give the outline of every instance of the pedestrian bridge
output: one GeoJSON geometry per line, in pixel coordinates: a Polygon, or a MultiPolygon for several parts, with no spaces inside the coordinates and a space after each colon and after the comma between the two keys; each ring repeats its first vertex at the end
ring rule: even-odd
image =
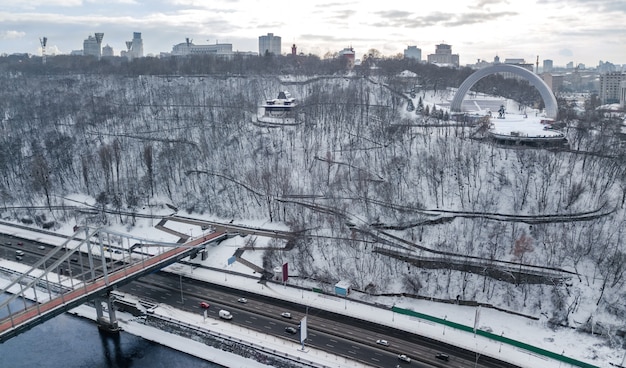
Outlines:
{"type": "Polygon", "coordinates": [[[113,331],[117,330],[117,323],[109,294],[116,287],[172,264],[204,248],[207,244],[224,239],[227,235],[225,231],[219,231],[179,243],[152,242],[117,233],[100,228],[96,229],[83,227],[60,246],[54,248],[27,271],[14,277],[1,293],[12,295],[0,304],[0,316],[4,316],[0,321],[0,343],[56,316],[91,300],[95,300],[99,326],[113,331]],[[108,303],[108,320],[103,317],[102,301],[108,303]],[[28,300],[34,301],[30,306],[28,300]],[[114,252],[112,244],[116,244],[114,252]]]}

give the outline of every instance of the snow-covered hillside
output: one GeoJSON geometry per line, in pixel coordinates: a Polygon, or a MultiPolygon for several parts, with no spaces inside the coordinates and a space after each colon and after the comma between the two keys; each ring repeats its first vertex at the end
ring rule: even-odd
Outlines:
{"type": "Polygon", "coordinates": [[[133,210],[169,206],[191,214],[198,213],[236,220],[254,219],[283,224],[302,234],[288,250],[267,251],[264,260],[266,268],[288,261],[296,274],[324,285],[348,279],[356,289],[373,294],[407,293],[440,299],[479,302],[544,320],[555,328],[577,328],[582,336],[591,330],[606,337],[605,343],[618,350],[624,333],[624,223],[625,168],[616,138],[601,129],[572,129],[567,131],[572,149],[555,151],[528,147],[504,147],[473,138],[474,127],[407,111],[407,101],[443,112],[454,94],[450,91],[417,90],[413,98],[405,88],[415,82],[395,78],[342,76],[338,77],[171,77],[145,76],[129,78],[104,75],[74,75],[44,79],[36,77],[3,77],[0,153],[2,217],[30,221],[51,227],[77,222],[134,225],[133,210]],[[288,90],[299,101],[295,125],[269,127],[256,123],[258,105],[281,90],[288,90]],[[64,198],[77,192],[95,198],[93,213],[75,212],[64,198]]]}

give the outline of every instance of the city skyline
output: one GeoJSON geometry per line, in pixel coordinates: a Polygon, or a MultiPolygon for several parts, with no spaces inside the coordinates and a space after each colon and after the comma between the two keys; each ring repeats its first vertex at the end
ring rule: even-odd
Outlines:
{"type": "Polygon", "coordinates": [[[48,37],[47,54],[67,54],[82,47],[83,40],[97,32],[104,32],[103,46],[109,44],[118,56],[135,32],[142,32],[145,55],[171,51],[173,45],[183,42],[188,37],[198,44],[231,43],[234,51],[258,51],[258,37],[270,33],[282,38],[282,53],[290,52],[291,45],[295,43],[299,52],[323,56],[327,53],[335,53],[346,47],[353,47],[359,59],[371,49],[376,49],[386,56],[400,54],[409,46],[416,46],[422,50],[422,59],[434,52],[437,44],[444,43],[451,45],[454,54],[460,54],[460,65],[473,64],[479,59],[490,61],[497,55],[503,58],[523,58],[530,63],[547,59],[554,60],[554,66],[563,66],[570,62],[584,64],[588,67],[596,66],[600,60],[626,65],[626,26],[621,21],[626,14],[626,3],[611,0],[587,1],[538,0],[514,4],[509,0],[474,0],[461,4],[453,0],[442,0],[434,4],[415,4],[408,9],[406,3],[398,0],[383,3],[371,1],[357,2],[312,2],[291,7],[271,5],[250,0],[205,2],[197,0],[148,1],[132,0],[116,0],[102,3],[91,0],[57,0],[20,2],[0,0],[0,53],[20,53],[41,54],[39,38],[48,37]]]}

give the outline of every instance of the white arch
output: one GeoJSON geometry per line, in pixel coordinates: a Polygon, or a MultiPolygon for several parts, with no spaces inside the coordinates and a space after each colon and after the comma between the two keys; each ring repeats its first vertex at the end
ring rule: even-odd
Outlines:
{"type": "Polygon", "coordinates": [[[557,116],[557,100],[547,84],[535,74],[524,68],[519,66],[507,64],[496,64],[479,70],[469,76],[460,86],[452,101],[451,106],[452,111],[460,112],[463,99],[473,85],[486,76],[500,72],[509,72],[526,79],[538,90],[544,102],[546,116],[555,120],[557,116]]]}

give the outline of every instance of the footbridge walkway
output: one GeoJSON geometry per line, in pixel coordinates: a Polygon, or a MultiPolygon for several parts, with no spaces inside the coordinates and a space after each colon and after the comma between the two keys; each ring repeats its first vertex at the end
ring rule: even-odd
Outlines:
{"type": "Polygon", "coordinates": [[[116,287],[176,262],[203,248],[208,244],[226,238],[226,231],[220,231],[175,243],[150,242],[100,228],[96,229],[83,227],[77,230],[75,234],[60,246],[54,248],[27,271],[13,279],[1,292],[12,295],[0,304],[0,334],[0,343],[5,341],[41,323],[88,301],[95,300],[99,326],[112,331],[118,330],[109,292],[116,287]],[[102,302],[108,302],[108,321],[103,315],[102,302]],[[111,243],[116,245],[113,253],[111,243]],[[27,300],[34,300],[29,306],[27,300]],[[85,235],[79,238],[83,230],[85,235]],[[53,287],[60,284],[64,287],[53,287]]]}

